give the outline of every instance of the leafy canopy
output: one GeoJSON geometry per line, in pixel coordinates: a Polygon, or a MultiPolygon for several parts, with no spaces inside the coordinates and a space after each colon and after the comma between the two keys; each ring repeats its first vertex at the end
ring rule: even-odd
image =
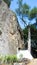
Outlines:
{"type": "Polygon", "coordinates": [[[30,18],[33,19],[37,17],[37,7],[34,7],[30,12],[30,18]]]}
{"type": "Polygon", "coordinates": [[[23,0],[18,0],[18,8],[16,10],[17,15],[21,16],[19,17],[23,17],[27,15],[28,15],[29,7],[25,2],[23,5],[23,0]]]}

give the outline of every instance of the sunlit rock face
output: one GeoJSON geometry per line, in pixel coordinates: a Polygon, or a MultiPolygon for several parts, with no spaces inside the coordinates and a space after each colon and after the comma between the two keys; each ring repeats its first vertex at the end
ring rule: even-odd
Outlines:
{"type": "MultiPolygon", "coordinates": [[[[0,54],[4,55],[9,54],[16,54],[17,52],[19,42],[21,45],[23,42],[23,40],[21,40],[21,37],[17,27],[18,26],[17,19],[15,13],[9,10],[6,4],[6,3],[3,2],[5,1],[1,0],[0,7],[0,54]]],[[[20,46],[20,45],[19,44],[19,46],[20,46]]]]}

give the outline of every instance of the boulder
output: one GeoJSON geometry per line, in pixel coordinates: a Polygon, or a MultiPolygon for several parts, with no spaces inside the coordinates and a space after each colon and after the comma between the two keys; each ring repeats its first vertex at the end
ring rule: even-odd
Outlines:
{"type": "Polygon", "coordinates": [[[0,9],[0,54],[4,55],[11,54],[12,54],[12,55],[17,53],[17,49],[18,49],[20,45],[24,44],[23,38],[22,40],[21,37],[20,33],[18,29],[18,24],[16,14],[8,8],[7,4],[2,0],[1,0],[0,9]]]}

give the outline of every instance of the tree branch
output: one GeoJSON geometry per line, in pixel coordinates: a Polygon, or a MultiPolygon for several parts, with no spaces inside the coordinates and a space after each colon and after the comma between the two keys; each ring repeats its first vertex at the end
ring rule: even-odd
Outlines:
{"type": "Polygon", "coordinates": [[[21,18],[20,18],[24,23],[24,25],[25,23],[27,27],[27,24],[23,17],[21,18]]]}

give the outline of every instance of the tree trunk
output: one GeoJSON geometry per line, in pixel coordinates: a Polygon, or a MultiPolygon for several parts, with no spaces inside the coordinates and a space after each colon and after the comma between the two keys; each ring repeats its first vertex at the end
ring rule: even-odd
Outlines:
{"type": "Polygon", "coordinates": [[[31,51],[31,38],[30,27],[28,29],[28,49],[30,53],[31,51]]]}

